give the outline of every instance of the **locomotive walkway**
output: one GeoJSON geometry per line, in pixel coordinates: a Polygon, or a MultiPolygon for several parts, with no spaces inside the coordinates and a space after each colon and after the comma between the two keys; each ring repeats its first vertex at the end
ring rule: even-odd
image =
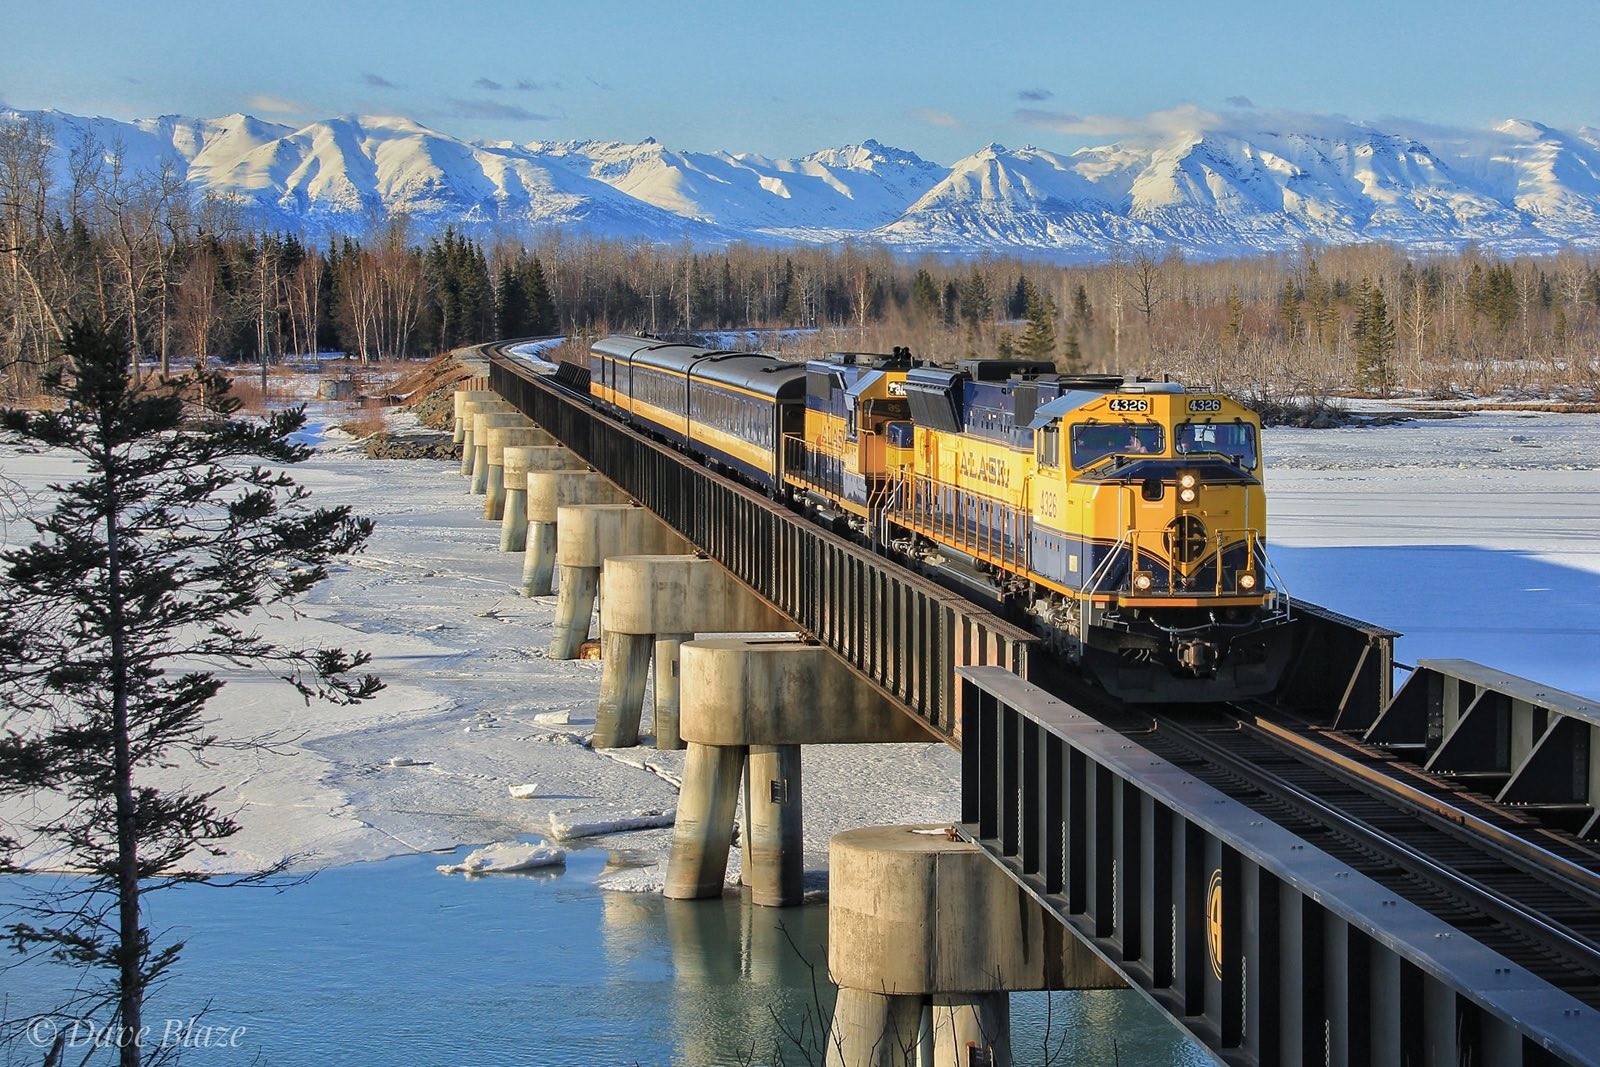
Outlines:
{"type": "MultiPolygon", "coordinates": [[[[1600,1063],[1600,936],[1569,913],[1600,904],[1600,864],[1582,842],[1597,823],[1591,796],[1600,795],[1600,715],[1586,705],[1459,661],[1423,664],[1397,697],[1391,690],[1394,633],[1307,604],[1295,603],[1300,653],[1271,711],[1302,726],[1293,754],[1251,756],[1150,716],[1102,706],[1060,671],[1030,632],[591,409],[568,382],[511,354],[506,343],[483,346],[490,388],[800,630],[837,654],[865,684],[963,753],[962,835],[1102,959],[1228,1063],[1439,1064],[1600,1063]],[[1441,771],[1465,766],[1513,799],[1531,799],[1554,826],[1540,826],[1562,893],[1541,901],[1485,864],[1513,833],[1492,816],[1464,815],[1434,795],[1431,814],[1453,825],[1452,847],[1477,843],[1446,863],[1417,840],[1351,843],[1366,812],[1352,799],[1316,801],[1296,768],[1326,762],[1312,737],[1366,734],[1441,771]],[[1460,881],[1499,883],[1494,904],[1462,905],[1460,881]],[[1395,861],[1397,846],[1415,859],[1408,868],[1395,861]]],[[[1403,789],[1389,788],[1384,811],[1420,803],[1403,789]]],[[[1540,868],[1539,850],[1524,847],[1523,864],[1540,868]]],[[[840,1012],[865,1008],[842,997],[840,1012]]]]}

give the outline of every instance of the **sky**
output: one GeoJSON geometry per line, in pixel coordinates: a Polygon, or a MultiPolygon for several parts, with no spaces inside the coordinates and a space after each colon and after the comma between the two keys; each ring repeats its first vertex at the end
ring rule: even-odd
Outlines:
{"type": "Polygon", "coordinates": [[[944,0],[816,0],[803,4],[716,0],[585,0],[563,4],[485,0],[457,4],[332,0],[283,2],[18,0],[0,37],[0,104],[127,119],[168,114],[210,117],[241,111],[287,124],[346,114],[404,115],[453,136],[520,142],[577,138],[635,141],[651,136],[675,149],[750,151],[783,158],[872,138],[946,164],[994,142],[1062,151],[1160,132],[1173,124],[1221,114],[1269,123],[1279,114],[1330,114],[1379,123],[1396,117],[1477,130],[1514,115],[1565,128],[1600,125],[1600,0],[1548,0],[1520,5],[1484,0],[1355,0],[1313,5],[1241,0],[1220,4],[1018,0],[990,7],[944,0]]]}

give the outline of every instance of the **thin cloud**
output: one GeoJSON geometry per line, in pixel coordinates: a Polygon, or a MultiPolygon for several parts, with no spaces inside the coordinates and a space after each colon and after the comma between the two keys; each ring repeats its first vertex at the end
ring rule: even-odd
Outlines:
{"type": "Polygon", "coordinates": [[[1054,95],[1052,91],[1045,89],[1034,88],[1036,89],[1026,89],[1018,91],[1017,96],[1019,100],[1031,102],[1041,102],[1051,99],[1054,95]]]}
{"type": "Polygon", "coordinates": [[[399,85],[377,74],[370,72],[363,72],[361,79],[362,83],[370,88],[389,89],[398,89],[399,85]]]}
{"type": "Polygon", "coordinates": [[[594,88],[607,92],[614,91],[610,84],[598,81],[592,77],[587,77],[586,79],[594,88]]]}
{"type": "Polygon", "coordinates": [[[917,108],[909,112],[910,117],[927,124],[943,128],[958,128],[962,126],[961,120],[946,112],[930,108],[917,108]]]}
{"type": "MultiPolygon", "coordinates": [[[[565,88],[564,83],[557,81],[545,82],[526,79],[519,79],[514,86],[516,91],[524,92],[560,90],[565,88]]],[[[590,79],[591,83],[599,87],[609,89],[608,86],[601,86],[590,79]]]]}
{"type": "Polygon", "coordinates": [[[120,75],[119,80],[127,84],[137,86],[143,84],[141,80],[135,77],[127,75],[120,75]]]}
{"type": "Polygon", "coordinates": [[[253,94],[245,100],[246,107],[253,111],[271,114],[306,114],[310,110],[301,102],[286,98],[265,94],[253,94]]]}
{"type": "Polygon", "coordinates": [[[1016,122],[1060,134],[1100,137],[1164,137],[1219,128],[1225,123],[1222,115],[1186,103],[1177,107],[1140,116],[1081,115],[1035,108],[1018,109],[1013,117],[1016,122]]]}
{"type": "Polygon", "coordinates": [[[551,121],[559,116],[536,113],[515,105],[498,101],[478,99],[467,99],[451,97],[446,100],[450,108],[450,117],[469,119],[489,119],[519,121],[551,121]]]}
{"type": "Polygon", "coordinates": [[[1231,107],[1254,110],[1256,106],[1250,98],[1243,95],[1235,95],[1227,98],[1224,102],[1231,107]]]}
{"type": "Polygon", "coordinates": [[[490,91],[500,91],[504,89],[503,84],[486,77],[480,77],[473,82],[473,87],[479,89],[490,91]]]}

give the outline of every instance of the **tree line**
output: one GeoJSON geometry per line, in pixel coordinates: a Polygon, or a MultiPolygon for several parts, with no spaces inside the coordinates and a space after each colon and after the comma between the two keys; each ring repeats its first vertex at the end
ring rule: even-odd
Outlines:
{"type": "Polygon", "coordinates": [[[0,126],[0,199],[6,259],[0,266],[0,362],[7,394],[25,394],[56,357],[64,323],[86,315],[118,325],[139,361],[165,369],[199,358],[268,366],[299,354],[338,350],[363,361],[418,356],[493,338],[616,331],[679,335],[752,328],[795,331],[762,338],[762,347],[801,357],[840,348],[885,352],[899,345],[936,359],[1006,355],[1051,359],[1064,369],[1164,374],[1254,393],[1415,390],[1436,394],[1525,389],[1592,395],[1598,386],[1594,354],[1600,330],[1600,271],[1583,253],[1505,259],[1474,250],[1425,257],[1388,246],[1306,247],[1292,254],[1192,263],[1176,252],[1138,256],[1112,246],[1096,265],[1064,267],[1027,259],[908,257],[865,242],[825,246],[737,245],[722,249],[594,239],[559,232],[420,235],[405,217],[374,215],[361,234],[282,233],[244,226],[236,204],[193,197],[169,168],[132,172],[115,146],[82,144],[60,151],[35,124],[0,126]]]}

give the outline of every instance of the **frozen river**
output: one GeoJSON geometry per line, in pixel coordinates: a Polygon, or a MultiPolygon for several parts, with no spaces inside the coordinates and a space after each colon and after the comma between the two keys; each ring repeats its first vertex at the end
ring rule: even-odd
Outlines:
{"type": "MultiPolygon", "coordinates": [[[[599,754],[580,744],[591,726],[600,664],[545,660],[554,603],[516,596],[521,560],[495,552],[495,533],[449,464],[371,461],[334,448],[299,470],[321,504],[350,503],[379,522],[368,554],[341,568],[296,618],[268,622],[314,639],[370,649],[389,687],[374,703],[351,709],[307,708],[279,685],[238,678],[215,705],[221,735],[278,734],[278,752],[220,752],[217,766],[169,772],[218,786],[245,828],[216,869],[251,869],[289,855],[318,876],[282,893],[191,890],[166,898],[154,920],[189,939],[185,962],[156,1013],[183,1018],[209,998],[217,1022],[250,1028],[249,1054],[265,1063],[725,1063],[807,1061],[784,1029],[815,1028],[830,994],[814,994],[802,955],[823,964],[824,907],[775,912],[724,902],[672,903],[658,897],[666,829],[584,838],[563,871],[471,880],[433,870],[462,845],[554,833],[599,834],[623,821],[662,821],[673,807],[682,754],[643,749],[599,754]],[[530,785],[533,797],[514,800],[510,787],[530,785]]],[[[1458,655],[1594,697],[1600,690],[1600,417],[1488,412],[1457,420],[1368,429],[1267,431],[1273,555],[1295,594],[1404,632],[1400,659],[1458,655]]],[[[805,751],[808,882],[824,886],[827,837],[852,825],[949,820],[956,815],[959,767],[954,752],[933,743],[908,748],[819,746],[805,751]]],[[[1203,1063],[1202,1054],[1131,993],[1057,994],[1050,1029],[1069,1040],[1058,1063],[1203,1063]]],[[[1017,997],[1018,1063],[1043,1061],[1044,998],[1017,997]]],[[[59,459],[1,454],[0,465],[34,491],[69,473],[59,459]]],[[[49,985],[45,974],[0,973],[10,1004],[49,985]]]]}

